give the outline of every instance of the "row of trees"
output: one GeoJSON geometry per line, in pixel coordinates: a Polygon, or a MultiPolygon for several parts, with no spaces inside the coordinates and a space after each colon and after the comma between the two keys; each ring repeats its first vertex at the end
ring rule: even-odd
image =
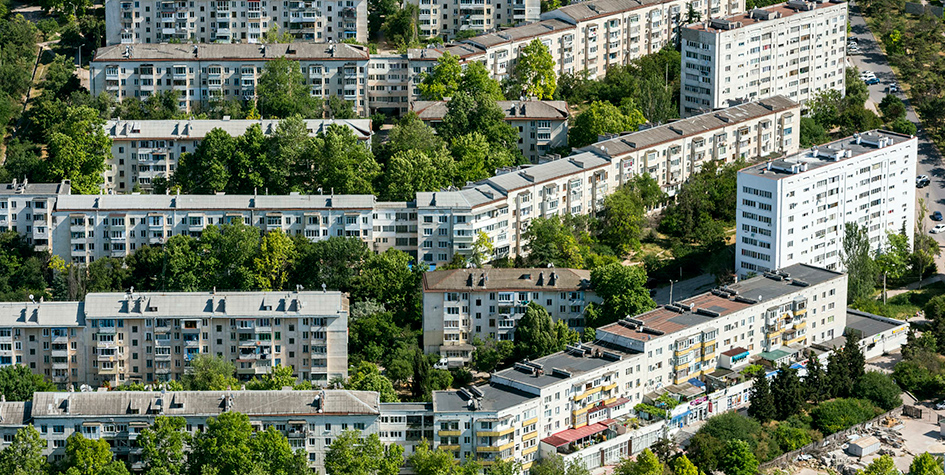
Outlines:
{"type": "Polygon", "coordinates": [[[942,252],[934,238],[922,232],[920,227],[915,234],[911,249],[904,229],[897,233],[887,232],[885,246],[882,250],[874,249],[870,242],[866,227],[853,223],[847,223],[845,227],[841,260],[849,275],[847,300],[858,308],[869,311],[873,304],[871,300],[878,284],[894,285],[920,279],[935,272],[934,258],[942,252]]]}

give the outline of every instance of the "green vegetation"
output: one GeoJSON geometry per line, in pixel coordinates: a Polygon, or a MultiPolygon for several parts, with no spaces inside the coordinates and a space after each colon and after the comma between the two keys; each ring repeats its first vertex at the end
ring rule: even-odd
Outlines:
{"type": "Polygon", "coordinates": [[[600,136],[608,134],[620,133],[628,131],[635,131],[638,127],[646,122],[641,111],[635,107],[631,100],[626,100],[621,107],[617,107],[608,102],[595,101],[575,118],[569,130],[569,146],[577,148],[583,147],[597,142],[600,136]]]}
{"type": "Polygon", "coordinates": [[[55,385],[45,380],[42,375],[32,373],[28,367],[24,365],[11,365],[0,368],[0,394],[8,401],[27,401],[32,399],[34,392],[55,391],[56,389],[55,385]]]}

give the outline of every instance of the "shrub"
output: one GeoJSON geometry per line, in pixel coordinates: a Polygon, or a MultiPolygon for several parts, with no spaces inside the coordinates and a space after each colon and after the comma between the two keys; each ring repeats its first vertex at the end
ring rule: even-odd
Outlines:
{"type": "Polygon", "coordinates": [[[851,427],[860,423],[865,422],[884,412],[867,399],[840,398],[824,402],[812,409],[813,426],[825,434],[831,434],[851,427]]]}

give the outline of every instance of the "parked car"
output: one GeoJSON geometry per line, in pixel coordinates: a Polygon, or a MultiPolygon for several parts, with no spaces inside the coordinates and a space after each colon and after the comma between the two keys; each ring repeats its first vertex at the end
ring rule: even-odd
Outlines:
{"type": "Polygon", "coordinates": [[[879,82],[881,81],[877,78],[875,76],[864,81],[867,85],[872,85],[881,83],[879,82]]]}
{"type": "Polygon", "coordinates": [[[894,93],[899,91],[899,87],[897,83],[893,82],[892,82],[887,85],[887,91],[890,93],[894,93]]]}
{"type": "Polygon", "coordinates": [[[930,184],[930,179],[928,175],[920,175],[916,177],[916,185],[919,189],[920,188],[927,186],[930,184]]]}
{"type": "Polygon", "coordinates": [[[945,232],[945,224],[936,224],[930,231],[930,233],[935,234],[945,232]]]}
{"type": "Polygon", "coordinates": [[[945,410],[945,402],[939,402],[935,405],[935,409],[938,410],[945,410]]]}
{"type": "Polygon", "coordinates": [[[931,214],[930,218],[934,221],[942,221],[943,219],[943,215],[940,211],[936,211],[931,214]]]}

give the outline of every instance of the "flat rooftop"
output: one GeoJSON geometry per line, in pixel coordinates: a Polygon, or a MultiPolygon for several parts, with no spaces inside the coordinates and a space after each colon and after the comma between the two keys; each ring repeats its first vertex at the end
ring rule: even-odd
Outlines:
{"type": "Polygon", "coordinates": [[[541,372],[527,371],[524,365],[518,364],[514,367],[494,373],[493,381],[504,379],[530,387],[541,388],[553,385],[568,379],[577,377],[612,364],[619,358],[633,357],[637,353],[631,353],[593,344],[583,343],[582,347],[588,350],[585,356],[581,356],[579,352],[569,351],[563,351],[529,361],[527,365],[539,365],[543,368],[541,372]],[[594,354],[599,351],[600,357],[594,354]]]}
{"type": "Polygon", "coordinates": [[[582,269],[558,268],[490,268],[486,269],[464,268],[465,269],[442,270],[425,272],[422,279],[424,292],[477,291],[529,291],[584,290],[590,288],[590,272],[582,269]]]}
{"type": "Polygon", "coordinates": [[[791,278],[787,280],[777,280],[763,275],[755,277],[678,302],[682,307],[670,307],[664,306],[636,316],[632,319],[643,323],[642,327],[635,324],[630,326],[617,322],[598,329],[598,337],[603,332],[641,341],[648,341],[655,337],[673,334],[698,325],[711,323],[719,317],[727,315],[755,305],[765,307],[770,300],[799,291],[803,286],[820,284],[841,277],[842,273],[804,264],[795,264],[781,270],[791,278]],[[729,296],[733,290],[737,295],[729,296]]]}
{"type": "Polygon", "coordinates": [[[907,322],[901,321],[897,324],[884,317],[848,308],[846,315],[846,319],[845,330],[856,330],[862,335],[861,338],[867,338],[906,324],[907,326],[907,322]]]}
{"type": "Polygon", "coordinates": [[[718,19],[694,23],[684,27],[691,30],[722,33],[760,23],[789,17],[794,15],[806,13],[810,11],[819,10],[831,7],[845,6],[845,2],[841,0],[833,0],[823,3],[799,0],[783,3],[762,8],[758,8],[742,13],[718,19]],[[722,24],[728,24],[725,28],[722,24]]]}
{"type": "Polygon", "coordinates": [[[914,137],[883,130],[876,129],[844,138],[771,161],[750,166],[738,171],[744,174],[764,177],[775,180],[811,171],[823,167],[854,159],[862,155],[911,140],[918,140],[914,137]]]}
{"type": "Polygon", "coordinates": [[[477,411],[496,412],[511,408],[531,399],[538,397],[515,389],[493,385],[484,385],[475,387],[483,396],[475,398],[469,390],[455,390],[433,391],[433,410],[438,413],[445,412],[472,412],[477,411]],[[471,404],[472,399],[476,402],[471,404]]]}
{"type": "Polygon", "coordinates": [[[267,61],[284,57],[295,61],[306,60],[333,60],[337,61],[356,60],[368,61],[369,55],[366,47],[342,43],[335,44],[296,42],[281,44],[226,44],[218,43],[182,44],[142,44],[105,46],[96,50],[93,62],[150,61],[158,62],[169,61],[267,61]]]}

